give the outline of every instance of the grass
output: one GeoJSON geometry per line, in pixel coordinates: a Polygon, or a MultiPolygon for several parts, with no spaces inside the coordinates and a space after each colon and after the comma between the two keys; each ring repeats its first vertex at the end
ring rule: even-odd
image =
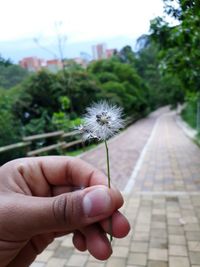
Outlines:
{"type": "Polygon", "coordinates": [[[200,132],[199,132],[196,137],[196,141],[195,139],[197,145],[200,147],[200,132]]]}
{"type": "MultiPolygon", "coordinates": [[[[184,120],[194,129],[198,128],[196,127],[197,119],[197,110],[196,108],[197,104],[195,103],[189,102],[184,109],[181,114],[181,115],[183,119],[184,120]]],[[[199,147],[200,145],[200,131],[196,136],[194,142],[195,140],[195,142],[199,147]]]]}
{"type": "Polygon", "coordinates": [[[191,105],[187,105],[185,109],[182,111],[181,115],[184,120],[193,128],[195,129],[196,127],[196,112],[195,108],[191,105]]]}

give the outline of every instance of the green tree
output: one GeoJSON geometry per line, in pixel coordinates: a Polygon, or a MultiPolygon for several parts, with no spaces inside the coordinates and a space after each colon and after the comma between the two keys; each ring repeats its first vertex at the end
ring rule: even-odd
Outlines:
{"type": "Polygon", "coordinates": [[[10,59],[6,59],[1,56],[1,53],[0,56],[0,66],[2,66],[7,67],[12,65],[13,64],[11,60],[10,59]]]}
{"type": "Polygon", "coordinates": [[[81,68],[77,69],[76,67],[76,69],[72,69],[68,71],[66,71],[64,79],[62,71],[60,74],[59,80],[66,81],[67,81],[67,85],[66,85],[62,82],[63,87],[62,94],[64,96],[68,96],[67,92],[69,92],[69,88],[66,87],[70,85],[70,103],[73,107],[73,108],[70,113],[70,118],[73,119],[77,116],[81,115],[85,112],[85,108],[98,98],[96,98],[96,97],[100,89],[94,76],[86,70],[81,68]]]}
{"type": "MultiPolygon", "coordinates": [[[[2,65],[0,63],[0,86],[6,89],[8,89],[14,86],[15,86],[20,83],[28,76],[28,72],[24,69],[17,65],[12,64],[8,65],[2,65]]],[[[6,64],[8,64],[7,62],[6,64]]]]}
{"type": "Polygon", "coordinates": [[[11,60],[9,59],[4,59],[0,54],[0,87],[7,89],[12,87],[15,86],[20,83],[28,76],[28,72],[24,69],[19,66],[20,65],[13,64],[11,60]]]}
{"type": "MultiPolygon", "coordinates": [[[[200,2],[197,0],[192,1],[186,0],[178,0],[178,8],[173,5],[174,1],[170,0],[164,0],[165,6],[165,12],[169,15],[176,19],[178,23],[175,27],[170,25],[162,18],[157,18],[151,22],[151,29],[152,33],[151,36],[152,40],[158,44],[160,51],[160,58],[163,62],[164,70],[173,73],[174,77],[176,75],[180,81],[181,85],[184,90],[184,95],[186,95],[188,91],[197,93],[198,99],[198,106],[200,106],[200,100],[199,96],[200,88],[200,53],[199,49],[200,37],[200,33],[199,29],[200,23],[200,2]]],[[[197,123],[197,128],[200,128],[200,122],[197,123]]],[[[200,113],[199,107],[198,112],[200,113]]]]}
{"type": "MultiPolygon", "coordinates": [[[[138,74],[135,68],[132,63],[123,62],[118,56],[108,60],[104,60],[93,62],[89,67],[89,71],[98,79],[101,90],[97,97],[100,99],[102,98],[110,101],[123,107],[125,114],[138,118],[147,114],[149,110],[148,102],[149,92],[147,87],[143,81],[138,74]]],[[[124,50],[126,51],[126,47],[124,50]]]]}
{"type": "Polygon", "coordinates": [[[45,116],[42,117],[46,122],[45,126],[43,130],[48,131],[52,129],[52,125],[50,123],[51,117],[54,112],[59,110],[59,101],[58,101],[62,87],[55,74],[50,73],[46,71],[41,71],[41,72],[34,74],[23,84],[22,89],[23,87],[20,97],[16,101],[13,108],[15,114],[21,121],[24,126],[33,119],[40,119],[45,109],[45,116]]]}
{"type": "MultiPolygon", "coordinates": [[[[1,124],[0,131],[0,147],[5,146],[21,141],[21,125],[19,120],[17,120],[12,112],[12,107],[14,100],[16,97],[18,93],[18,88],[15,88],[8,91],[3,89],[4,88],[0,88],[0,126],[1,124]]],[[[0,164],[2,164],[11,159],[24,155],[23,150],[14,150],[7,152],[0,155],[0,164]]]]}
{"type": "Polygon", "coordinates": [[[175,107],[177,103],[182,103],[184,99],[183,89],[179,78],[172,73],[164,70],[162,65],[162,61],[160,59],[160,51],[157,45],[153,42],[149,40],[146,42],[142,41],[143,44],[137,54],[137,58],[135,66],[140,76],[146,83],[149,89],[150,98],[149,99],[149,103],[152,109],[155,109],[161,106],[170,104],[175,107]]]}
{"type": "Polygon", "coordinates": [[[181,82],[185,90],[195,91],[199,91],[200,85],[200,79],[199,75],[200,69],[200,53],[199,49],[200,35],[199,29],[200,23],[200,2],[198,1],[178,0],[179,5],[178,9],[173,6],[174,1],[168,0],[164,0],[165,4],[165,10],[167,14],[173,16],[177,21],[177,26],[172,26],[163,19],[159,17],[152,21],[151,26],[151,35],[152,39],[158,44],[160,51],[160,57],[166,70],[171,72],[177,75],[181,82]]]}
{"type": "Polygon", "coordinates": [[[118,56],[121,62],[124,63],[133,64],[134,67],[135,59],[135,54],[132,49],[131,46],[127,45],[128,46],[123,47],[118,54],[118,56]]]}

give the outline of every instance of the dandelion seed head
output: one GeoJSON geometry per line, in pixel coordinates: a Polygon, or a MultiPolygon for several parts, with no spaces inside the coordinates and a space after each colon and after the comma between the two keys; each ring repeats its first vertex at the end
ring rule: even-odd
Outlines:
{"type": "Polygon", "coordinates": [[[124,120],[120,117],[122,117],[122,110],[121,108],[114,105],[108,104],[107,102],[104,101],[97,103],[94,104],[90,107],[86,109],[86,113],[84,119],[83,117],[84,123],[85,124],[81,125],[80,132],[82,132],[84,140],[91,139],[106,140],[116,134],[120,129],[124,127],[124,120]]]}

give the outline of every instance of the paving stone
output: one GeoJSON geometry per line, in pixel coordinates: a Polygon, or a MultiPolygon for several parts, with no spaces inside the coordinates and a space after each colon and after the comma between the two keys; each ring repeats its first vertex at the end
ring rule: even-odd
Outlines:
{"type": "Polygon", "coordinates": [[[84,266],[88,259],[88,256],[86,255],[82,255],[75,253],[77,254],[72,254],[68,261],[67,262],[67,266],[80,267],[84,266]]]}
{"type": "Polygon", "coordinates": [[[184,233],[184,228],[181,226],[169,226],[168,229],[168,233],[171,235],[183,235],[184,233]]]}
{"type": "Polygon", "coordinates": [[[187,251],[187,247],[186,246],[174,245],[170,245],[169,248],[169,255],[180,256],[186,256],[188,255],[187,251]]]}
{"type": "Polygon", "coordinates": [[[199,264],[200,262],[200,253],[199,252],[195,252],[191,251],[190,253],[189,251],[190,260],[192,264],[199,264]]]}
{"type": "Polygon", "coordinates": [[[167,218],[172,219],[179,219],[181,217],[180,213],[176,212],[168,212],[167,214],[167,218]]]}
{"type": "Polygon", "coordinates": [[[180,257],[170,256],[169,259],[169,267],[190,267],[190,265],[189,261],[187,257],[180,257]]]}
{"type": "Polygon", "coordinates": [[[149,240],[149,233],[140,232],[136,232],[133,236],[133,240],[138,241],[144,241],[144,242],[149,240]]]}
{"type": "Polygon", "coordinates": [[[196,223],[188,223],[184,225],[185,232],[186,231],[200,231],[200,227],[198,223],[194,224],[196,223]]]}
{"type": "Polygon", "coordinates": [[[74,248],[74,246],[72,240],[72,236],[70,236],[72,235],[68,236],[62,241],[61,245],[66,247],[69,248],[74,248]]]}
{"type": "Polygon", "coordinates": [[[131,231],[128,236],[122,239],[115,239],[114,241],[114,245],[119,246],[129,246],[131,244],[131,240],[132,236],[131,231]]]}
{"type": "Polygon", "coordinates": [[[151,229],[150,236],[153,238],[158,238],[162,237],[163,238],[167,238],[167,233],[165,229],[151,229]]]}
{"type": "Polygon", "coordinates": [[[166,220],[166,215],[159,215],[155,214],[157,215],[152,215],[152,222],[165,222],[166,220]]]}
{"type": "Polygon", "coordinates": [[[180,223],[179,218],[168,218],[168,225],[173,226],[180,226],[180,223]]]}
{"type": "Polygon", "coordinates": [[[148,243],[146,242],[133,242],[131,245],[130,251],[135,252],[144,252],[144,253],[148,251],[148,243]]]}
{"type": "Polygon", "coordinates": [[[154,228],[157,229],[166,229],[166,222],[155,222],[155,221],[151,223],[151,228],[154,229],[154,228]]]}
{"type": "Polygon", "coordinates": [[[106,266],[107,267],[126,267],[126,260],[124,259],[112,257],[107,261],[106,266]]]}
{"type": "Polygon", "coordinates": [[[200,232],[196,231],[186,231],[186,239],[189,241],[200,241],[200,232]]]}
{"type": "Polygon", "coordinates": [[[74,249],[70,247],[71,248],[63,246],[59,246],[55,251],[54,255],[53,256],[57,258],[65,258],[65,259],[70,257],[71,255],[74,251],[74,249]]]}
{"type": "Polygon", "coordinates": [[[65,266],[66,260],[64,259],[55,258],[51,258],[46,265],[46,267],[57,267],[55,266],[64,267],[65,266]]]}
{"type": "Polygon", "coordinates": [[[130,253],[128,257],[128,264],[137,265],[146,266],[147,260],[147,254],[141,253],[130,253]]]}
{"type": "Polygon", "coordinates": [[[148,261],[148,267],[168,267],[168,263],[164,261],[159,261],[155,260],[157,261],[150,261],[152,260],[148,261]]]}
{"type": "Polygon", "coordinates": [[[200,242],[198,241],[188,241],[188,247],[189,251],[199,251],[200,253],[200,242]]]}
{"type": "Polygon", "coordinates": [[[135,231],[148,232],[150,231],[150,224],[137,224],[135,228],[135,231]]]}
{"type": "Polygon", "coordinates": [[[168,242],[166,238],[165,239],[161,238],[151,238],[150,241],[150,245],[149,243],[150,248],[166,249],[168,248],[168,242]]]}
{"type": "Polygon", "coordinates": [[[185,245],[186,243],[186,241],[185,236],[181,235],[169,235],[169,242],[170,244],[179,245],[185,245]]]}
{"type": "Polygon", "coordinates": [[[189,216],[185,216],[184,219],[186,222],[187,223],[198,223],[198,218],[197,217],[188,215],[189,216]]]}
{"type": "Polygon", "coordinates": [[[55,241],[51,243],[47,248],[47,250],[53,250],[57,249],[57,248],[60,244],[61,242],[57,240],[53,240],[55,241]]]}
{"type": "Polygon", "coordinates": [[[42,262],[46,262],[53,256],[54,252],[53,250],[44,250],[42,253],[37,256],[36,261],[42,262]]]}
{"type": "Polygon", "coordinates": [[[30,267],[45,267],[45,264],[43,263],[37,262],[35,262],[31,264],[30,267]]]}
{"type": "Polygon", "coordinates": [[[150,260],[154,260],[167,261],[168,255],[168,251],[167,249],[151,248],[149,250],[148,259],[150,260]]]}
{"type": "Polygon", "coordinates": [[[129,249],[128,247],[118,246],[114,246],[113,248],[113,252],[112,257],[117,257],[126,258],[128,255],[129,249]]]}
{"type": "Polygon", "coordinates": [[[85,267],[103,267],[106,265],[104,263],[94,262],[88,262],[85,267]]]}

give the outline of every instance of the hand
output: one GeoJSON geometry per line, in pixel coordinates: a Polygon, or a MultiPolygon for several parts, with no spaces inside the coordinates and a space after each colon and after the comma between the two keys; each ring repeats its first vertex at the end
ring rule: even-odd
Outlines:
{"type": "Polygon", "coordinates": [[[48,157],[25,158],[12,161],[4,165],[0,169],[0,257],[1,267],[27,267],[33,262],[36,256],[40,253],[57,237],[66,234],[73,233],[73,242],[75,247],[81,251],[88,250],[92,255],[98,259],[103,260],[107,259],[112,253],[112,248],[105,234],[110,232],[110,218],[112,215],[112,233],[114,237],[120,238],[126,236],[130,229],[128,221],[118,210],[122,205],[123,201],[121,194],[115,189],[108,189],[106,184],[107,178],[100,172],[90,165],[79,159],[61,156],[50,156],[48,157]]]}

